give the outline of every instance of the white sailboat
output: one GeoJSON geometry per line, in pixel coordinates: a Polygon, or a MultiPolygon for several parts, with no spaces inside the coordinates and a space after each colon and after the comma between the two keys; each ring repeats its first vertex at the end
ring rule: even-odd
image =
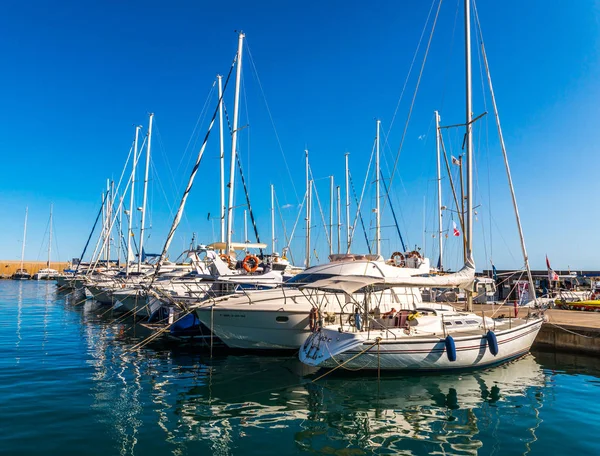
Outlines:
{"type": "MultiPolygon", "coordinates": [[[[378,314],[375,307],[379,294],[398,286],[449,288],[456,287],[466,290],[468,310],[472,310],[472,295],[475,269],[472,258],[473,222],[473,196],[470,26],[470,0],[465,0],[466,82],[466,153],[467,157],[466,260],[462,270],[454,274],[430,277],[415,277],[399,280],[351,280],[347,277],[334,277],[303,286],[302,291],[310,298],[319,313],[321,296],[333,293],[343,293],[346,298],[341,310],[354,313],[353,321],[344,321],[319,328],[306,339],[299,352],[300,361],[311,366],[333,368],[341,366],[351,369],[437,371],[483,367],[508,361],[528,352],[544,321],[543,312],[531,309],[524,318],[493,319],[470,312],[440,311],[433,308],[415,307],[409,311],[403,311],[389,317],[378,314]]],[[[509,169],[500,128],[501,142],[518,224],[525,264],[531,281],[531,276],[509,169]]],[[[497,113],[492,89],[492,99],[497,113]]]]}
{"type": "Polygon", "coordinates": [[[52,236],[53,212],[53,205],[51,204],[50,208],[49,231],[48,252],[48,256],[47,260],[46,267],[38,271],[33,277],[34,280],[52,280],[56,279],[59,274],[57,270],[50,268],[51,260],[52,236]]]}
{"type": "Polygon", "coordinates": [[[24,270],[24,259],[26,240],[27,226],[28,208],[26,208],[25,217],[23,238],[22,245],[22,251],[20,265],[19,269],[10,277],[14,280],[27,280],[31,279],[31,276],[25,268],[24,270]]]}

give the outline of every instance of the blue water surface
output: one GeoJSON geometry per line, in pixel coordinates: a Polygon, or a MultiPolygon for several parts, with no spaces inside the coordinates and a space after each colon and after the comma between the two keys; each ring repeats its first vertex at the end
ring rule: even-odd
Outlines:
{"type": "Polygon", "coordinates": [[[600,361],[591,357],[536,353],[497,368],[460,374],[416,376],[385,375],[379,380],[375,373],[337,372],[313,383],[317,376],[300,364],[294,356],[216,355],[212,358],[205,351],[169,347],[156,343],[135,350],[135,345],[151,334],[147,328],[129,321],[120,321],[107,309],[78,295],[57,293],[54,282],[0,282],[0,454],[123,455],[235,455],[276,455],[299,454],[338,455],[400,454],[411,455],[429,454],[534,455],[563,454],[600,455],[598,400],[600,396],[600,361]]]}

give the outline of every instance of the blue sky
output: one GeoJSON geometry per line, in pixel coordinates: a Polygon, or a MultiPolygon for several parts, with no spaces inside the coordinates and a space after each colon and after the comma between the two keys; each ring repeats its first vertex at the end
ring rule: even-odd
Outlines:
{"type": "MultiPolygon", "coordinates": [[[[155,113],[148,250],[159,251],[208,122],[202,106],[211,114],[217,99],[211,89],[216,73],[226,73],[236,50],[238,29],[246,32],[241,116],[240,151],[262,240],[270,241],[269,184],[275,185],[289,233],[304,191],[304,149],[308,147],[323,209],[328,214],[328,176],[332,174],[343,189],[344,152],[349,152],[352,177],[360,194],[372,148],[377,117],[389,138],[383,152],[384,174],[388,177],[399,146],[422,58],[422,47],[390,131],[391,122],[432,2],[427,1],[330,2],[118,2],[3,2],[0,8],[2,70],[0,74],[0,191],[0,258],[17,259],[20,255],[24,210],[29,206],[27,259],[44,258],[44,235],[51,201],[55,209],[55,260],[78,256],[91,228],[107,178],[118,179],[132,141],[134,124],[148,125],[147,112],[155,113]]],[[[555,268],[597,269],[599,216],[594,209],[600,160],[595,146],[598,111],[599,30],[600,8],[596,1],[558,2],[512,0],[480,3],[478,7],[532,266],[543,269],[546,252],[555,268]]],[[[437,258],[434,217],[435,138],[433,110],[440,110],[443,124],[463,122],[464,112],[462,10],[456,15],[458,1],[443,2],[392,188],[393,201],[405,239],[437,258]]],[[[475,128],[477,222],[474,229],[477,268],[486,268],[492,258],[498,268],[519,268],[522,261],[488,93],[483,96],[479,56],[474,52],[474,113],[490,112],[475,128]]],[[[218,239],[218,220],[206,220],[219,212],[218,172],[218,130],[214,130],[171,254],[188,243],[193,231],[205,243],[218,239]]],[[[383,213],[383,253],[387,255],[400,247],[388,208],[383,213]]],[[[372,238],[374,189],[367,184],[363,214],[372,238]]],[[[447,265],[459,266],[460,239],[447,239],[447,265]]],[[[301,219],[292,248],[296,262],[301,264],[304,230],[301,219]]],[[[462,131],[453,131],[443,139],[455,155],[460,153],[462,131]]],[[[315,228],[315,247],[322,262],[328,253],[322,228],[315,228]]],[[[235,238],[242,240],[242,209],[235,211],[235,238]]],[[[361,231],[356,231],[354,251],[366,251],[361,231]]],[[[231,90],[224,98],[231,116],[233,105],[231,90]]],[[[278,221],[278,251],[283,243],[283,232],[278,221]]],[[[445,204],[451,204],[445,179],[445,204]]],[[[236,205],[243,204],[238,186],[236,205]]],[[[313,216],[316,225],[320,217],[316,207],[313,216]]],[[[448,212],[444,225],[452,223],[448,212]]]]}

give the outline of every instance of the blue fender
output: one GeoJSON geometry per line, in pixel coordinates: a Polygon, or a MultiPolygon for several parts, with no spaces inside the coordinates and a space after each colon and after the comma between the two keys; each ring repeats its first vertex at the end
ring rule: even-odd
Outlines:
{"type": "Polygon", "coordinates": [[[453,362],[456,361],[456,349],[454,339],[450,336],[448,335],[445,339],[445,345],[447,356],[449,361],[453,362]]]}
{"type": "Polygon", "coordinates": [[[494,357],[498,354],[498,343],[497,338],[494,332],[490,330],[489,330],[486,335],[487,342],[490,350],[490,351],[494,357]]]}

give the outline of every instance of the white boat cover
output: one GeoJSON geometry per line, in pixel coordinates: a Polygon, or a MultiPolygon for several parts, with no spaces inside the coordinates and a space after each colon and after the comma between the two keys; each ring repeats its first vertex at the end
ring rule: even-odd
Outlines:
{"type": "Polygon", "coordinates": [[[387,278],[364,276],[336,276],[306,284],[299,287],[301,289],[315,289],[333,292],[343,292],[347,294],[352,294],[365,287],[372,286],[378,289],[385,289],[397,287],[416,287],[439,288],[460,288],[466,290],[473,290],[473,286],[475,277],[475,268],[472,261],[468,261],[459,272],[444,275],[426,276],[418,276],[387,278]]]}

